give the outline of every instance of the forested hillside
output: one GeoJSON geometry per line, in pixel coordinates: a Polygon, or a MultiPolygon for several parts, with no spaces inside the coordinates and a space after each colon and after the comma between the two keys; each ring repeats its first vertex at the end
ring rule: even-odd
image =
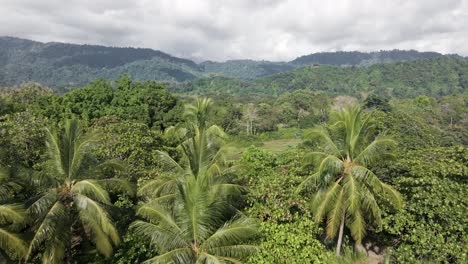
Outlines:
{"type": "Polygon", "coordinates": [[[405,62],[376,64],[368,67],[346,67],[321,65],[302,67],[291,71],[260,78],[254,81],[242,81],[238,79],[214,76],[202,78],[192,82],[186,82],[179,84],[175,84],[173,89],[178,92],[186,92],[196,94],[228,94],[240,96],[257,94],[277,96],[285,92],[303,89],[314,91],[320,91],[332,95],[354,95],[362,93],[376,93],[380,95],[393,96],[401,98],[423,95],[440,96],[464,92],[468,89],[468,61],[458,58],[443,57],[436,59],[430,59],[405,62]]]}
{"type": "MultiPolygon", "coordinates": [[[[0,37],[0,85],[7,86],[17,85],[30,81],[42,83],[54,89],[63,91],[86,84],[93,80],[100,78],[115,80],[125,73],[129,74],[136,80],[149,80],[178,82],[191,81],[201,77],[208,77],[212,75],[253,81],[258,78],[280,73],[287,73],[292,70],[299,68],[295,74],[308,70],[300,68],[306,66],[330,65],[339,66],[367,66],[375,64],[453,57],[464,60],[461,56],[448,56],[433,52],[422,52],[397,50],[366,53],[358,52],[338,52],[316,53],[300,57],[290,62],[279,62],[244,60],[232,60],[224,62],[217,62],[207,61],[199,64],[187,59],[178,58],[162,52],[149,49],[108,47],[92,45],[78,45],[62,43],[44,43],[9,37],[0,37]]],[[[441,69],[435,68],[431,70],[439,71],[441,69]]],[[[344,74],[352,74],[345,70],[344,74]]],[[[321,80],[315,80],[315,84],[321,80]]]]}
{"type": "Polygon", "coordinates": [[[442,54],[435,52],[420,52],[413,50],[406,51],[404,50],[394,50],[390,51],[383,51],[366,53],[354,51],[355,52],[323,52],[302,56],[290,62],[294,64],[303,66],[316,64],[337,65],[359,66],[376,64],[376,63],[408,61],[424,59],[430,59],[439,58],[443,56],[442,54]]]}

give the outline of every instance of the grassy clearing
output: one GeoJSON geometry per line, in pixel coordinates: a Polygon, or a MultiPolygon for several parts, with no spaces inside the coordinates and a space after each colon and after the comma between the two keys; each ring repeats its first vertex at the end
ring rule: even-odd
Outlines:
{"type": "Polygon", "coordinates": [[[298,139],[280,139],[276,140],[273,140],[264,142],[262,146],[259,148],[269,151],[273,153],[282,153],[286,151],[296,147],[298,144],[302,142],[302,140],[298,139]]]}
{"type": "Polygon", "coordinates": [[[302,131],[297,129],[281,129],[275,132],[269,133],[265,133],[256,137],[243,138],[241,137],[233,138],[231,142],[225,146],[226,151],[228,160],[235,160],[240,158],[244,150],[250,146],[254,145],[260,148],[276,154],[282,153],[294,148],[303,141],[300,138],[302,134],[302,131]]]}

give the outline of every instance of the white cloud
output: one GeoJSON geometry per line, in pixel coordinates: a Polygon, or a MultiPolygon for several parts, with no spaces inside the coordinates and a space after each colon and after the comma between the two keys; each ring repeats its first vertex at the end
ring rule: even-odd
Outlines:
{"type": "Polygon", "coordinates": [[[301,55],[322,51],[347,50],[414,49],[468,55],[468,0],[417,0],[407,1],[399,0],[361,1],[331,0],[327,1],[303,0],[291,1],[269,0],[239,0],[235,1],[219,0],[67,0],[0,0],[0,34],[34,39],[41,41],[54,41],[122,46],[136,46],[158,49],[174,55],[200,60],[219,60],[247,58],[273,60],[289,60],[301,55]]]}

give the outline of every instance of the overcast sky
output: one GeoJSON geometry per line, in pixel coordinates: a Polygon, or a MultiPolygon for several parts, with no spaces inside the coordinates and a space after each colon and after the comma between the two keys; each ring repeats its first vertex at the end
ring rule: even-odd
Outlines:
{"type": "Polygon", "coordinates": [[[322,51],[350,50],[371,51],[385,49],[411,49],[468,55],[468,0],[330,0],[234,0],[230,1],[216,0],[0,0],[0,35],[16,36],[46,42],[52,41],[120,46],[133,46],[157,49],[177,56],[200,60],[254,59],[275,60],[290,60],[301,55],[322,51]]]}

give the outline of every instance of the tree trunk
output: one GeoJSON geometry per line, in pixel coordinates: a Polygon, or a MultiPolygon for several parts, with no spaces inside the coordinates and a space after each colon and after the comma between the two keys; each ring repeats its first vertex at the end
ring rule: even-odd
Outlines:
{"type": "Polygon", "coordinates": [[[339,234],[337,243],[336,254],[338,256],[340,256],[341,252],[342,241],[343,237],[344,228],[346,211],[344,210],[343,209],[342,217],[340,225],[339,234]]]}

